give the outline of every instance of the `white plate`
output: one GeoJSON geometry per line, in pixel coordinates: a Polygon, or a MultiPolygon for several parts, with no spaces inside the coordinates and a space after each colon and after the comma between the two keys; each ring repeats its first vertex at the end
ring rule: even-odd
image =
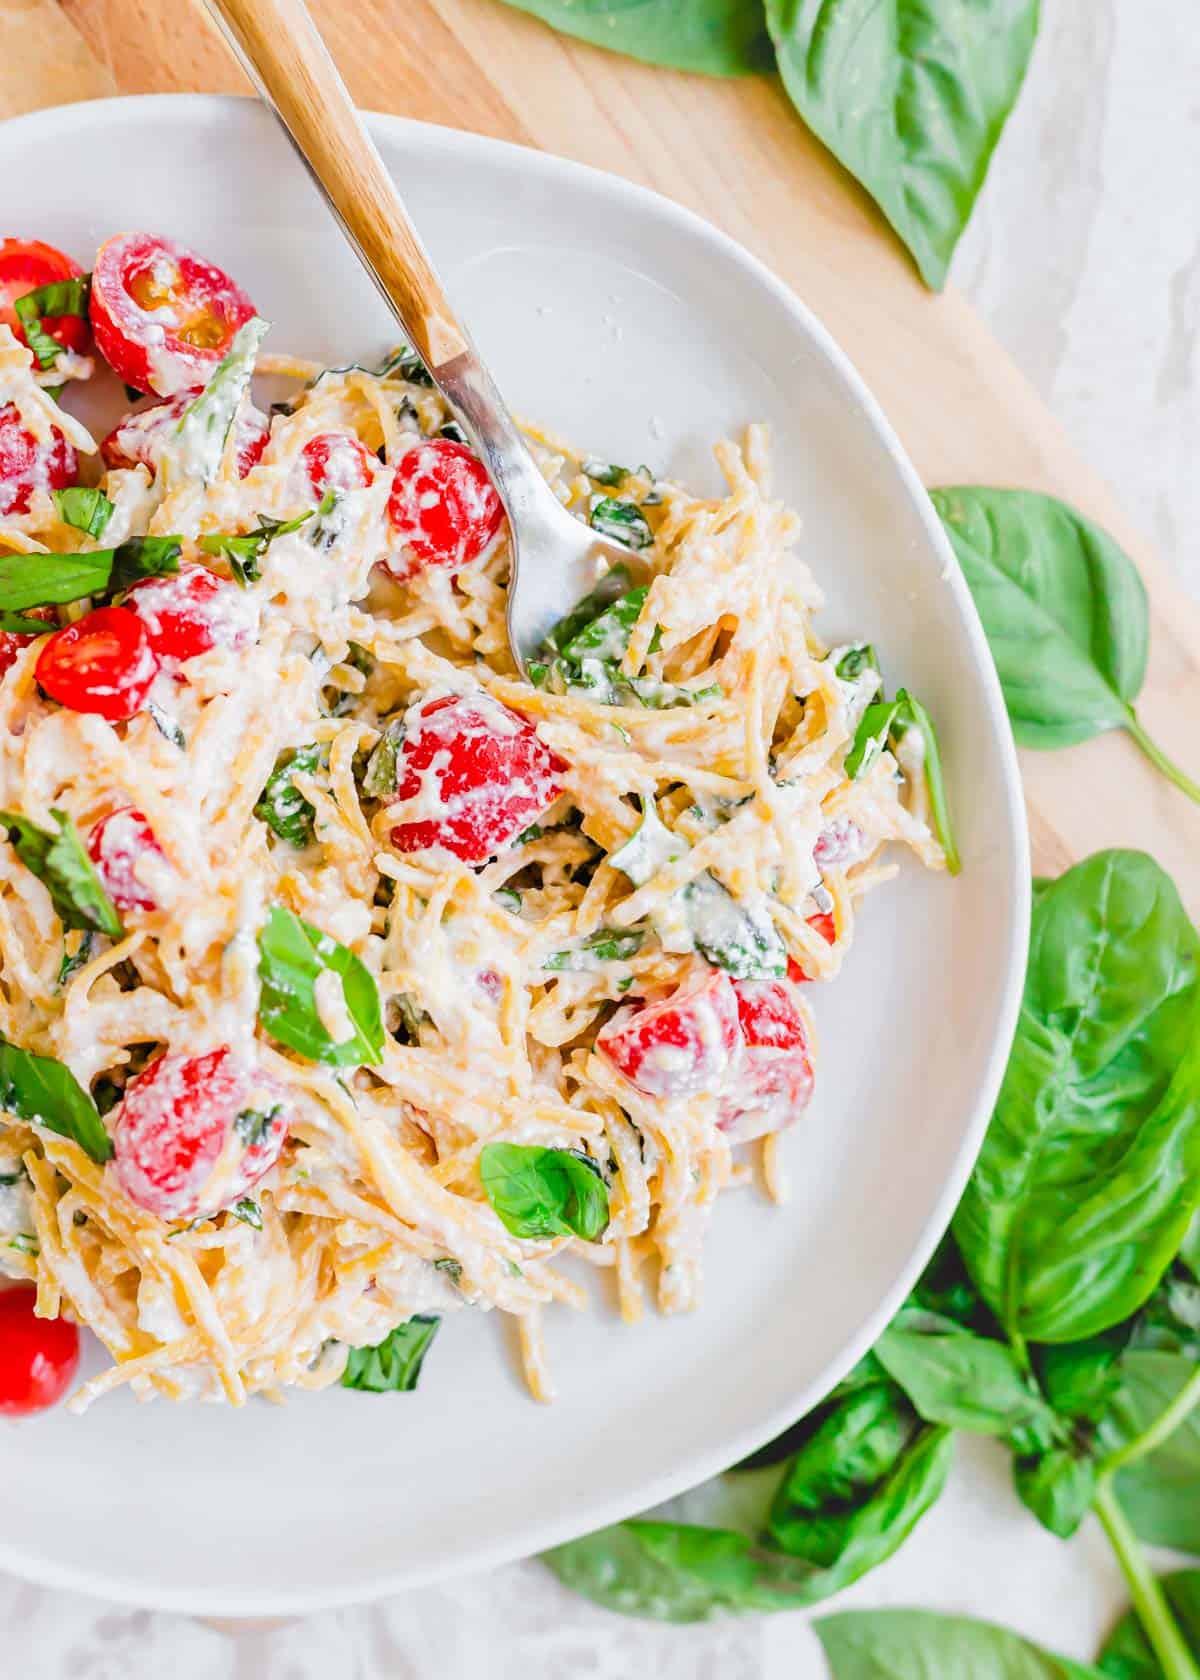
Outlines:
{"type": "MultiPolygon", "coordinates": [[[[821,1034],[818,1099],[785,1144],[795,1195],[779,1210],[751,1189],[722,1199],[708,1245],[703,1306],[692,1316],[622,1327],[600,1288],[593,1313],[551,1315],[546,1328],[560,1398],[548,1409],[528,1399],[500,1316],[460,1314],[445,1323],[414,1395],[375,1397],[340,1391],[236,1411],[108,1398],[79,1420],[63,1411],[0,1429],[0,1567],[116,1599],[195,1612],[250,1615],[314,1610],[532,1552],[663,1500],[755,1448],[815,1402],[865,1348],[894,1309],[948,1221],[984,1129],[1013,1030],[1027,933],[1029,874],[1023,807],[1008,724],[977,617],[918,480],[873,399],[820,325],[781,283],[723,235],[675,205],[617,179],[523,149],[380,116],[373,133],[502,388],[518,411],[614,460],[646,461],[701,486],[716,483],[709,442],[759,417],[772,423],[779,486],[806,518],[806,552],[829,595],[823,623],[832,639],[865,634],[879,645],[888,677],[914,686],[938,719],[966,869],[957,883],[912,869],[871,899],[844,976],[817,998],[821,1034]]],[[[27,116],[0,129],[6,232],[49,240],[87,263],[102,237],[140,227],[190,243],[234,273],[275,326],[268,346],[343,363],[382,350],[395,336],[385,313],[272,122],[252,103],[201,97],[101,101],[27,116]]]]}

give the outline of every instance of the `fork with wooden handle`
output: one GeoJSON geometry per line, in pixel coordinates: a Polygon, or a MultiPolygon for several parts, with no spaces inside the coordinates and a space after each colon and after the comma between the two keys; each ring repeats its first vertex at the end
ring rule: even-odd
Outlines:
{"type": "Polygon", "coordinates": [[[358,255],[487,466],[505,506],[511,533],[512,569],[506,614],[512,653],[523,673],[547,632],[618,563],[637,566],[637,558],[625,546],[599,536],[566,512],[539,472],[500,393],[454,309],[303,0],[205,0],[267,107],[275,113],[358,255]]]}

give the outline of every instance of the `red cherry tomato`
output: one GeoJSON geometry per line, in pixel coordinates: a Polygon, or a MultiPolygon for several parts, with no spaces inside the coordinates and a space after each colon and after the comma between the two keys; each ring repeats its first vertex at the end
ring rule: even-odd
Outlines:
{"type": "Polygon", "coordinates": [[[388,519],[401,548],[383,562],[392,574],[402,580],[429,566],[445,567],[454,573],[479,558],[492,544],[504,522],[503,506],[480,459],[465,445],[451,439],[437,438],[416,443],[396,463],[388,505],[388,519]]]}
{"type": "Polygon", "coordinates": [[[868,844],[866,836],[860,825],[852,819],[843,816],[835,818],[820,833],[813,852],[814,861],[821,870],[831,867],[845,868],[867,856],[868,844]]]}
{"type": "MultiPolygon", "coordinates": [[[[0,678],[16,663],[20,651],[39,639],[37,635],[6,632],[0,632],[0,678]]],[[[40,619],[51,625],[57,621],[54,607],[38,607],[24,610],[21,616],[40,619]]]]}
{"type": "Polygon", "coordinates": [[[112,811],[92,828],[87,841],[87,850],[114,905],[120,910],[155,910],[158,906],[152,891],[139,876],[139,865],[143,859],[167,860],[145,816],[130,805],[112,811]]]}
{"type": "Polygon", "coordinates": [[[695,982],[680,988],[660,1002],[620,1010],[597,1036],[596,1047],[636,1088],[654,1097],[673,1098],[716,1090],[726,1078],[739,1044],[738,1003],[732,982],[723,971],[712,970],[695,982]]]}
{"type": "Polygon", "coordinates": [[[777,981],[734,981],[743,1048],[736,1074],[720,1106],[718,1123],[733,1142],[743,1142],[784,1128],[796,1120],[811,1098],[814,1080],[804,1023],[785,983],[777,981]]]}
{"type": "Polygon", "coordinates": [[[219,645],[240,648],[251,641],[257,616],[253,601],[237,585],[219,577],[201,564],[185,563],[178,572],[146,579],[128,590],[123,605],[144,624],[151,648],[159,660],[187,661],[219,645]]]}
{"type": "Polygon", "coordinates": [[[76,623],[54,633],[44,645],[36,665],[36,679],[51,698],[76,711],[96,713],[114,722],[128,720],[142,708],[159,668],[159,660],[152,647],[145,627],[138,615],[122,607],[106,607],[95,610],[76,623]]]}
{"type": "Polygon", "coordinates": [[[62,1397],[75,1375],[79,1361],[79,1333],[75,1325],[62,1318],[42,1318],[35,1315],[36,1289],[30,1284],[21,1284],[0,1290],[0,1415],[23,1416],[52,1406],[62,1397]]]}
{"type": "MultiPolygon", "coordinates": [[[[108,468],[128,468],[140,463],[157,475],[163,446],[177,427],[184,412],[199,394],[199,390],[188,390],[139,412],[127,414],[99,445],[101,455],[108,468]]],[[[269,426],[266,415],[251,405],[242,405],[236,420],[236,465],[239,478],[244,478],[261,457],[269,439],[269,426]]]]}
{"type": "Polygon", "coordinates": [[[114,1171],[125,1194],[139,1206],[166,1220],[191,1219],[218,1211],[241,1199],[277,1161],[287,1135],[289,1116],[275,1084],[239,1062],[231,1049],[225,1046],[199,1056],[164,1055],[152,1063],[129,1086],[114,1116],[114,1171]]]}
{"type": "MultiPolygon", "coordinates": [[[[69,256],[42,242],[7,238],[0,242],[0,321],[9,325],[22,343],[28,343],[14,307],[16,300],[41,286],[80,276],[84,271],[69,256]]],[[[89,323],[82,316],[42,316],[42,328],[64,348],[81,353],[88,347],[89,323]]]]}
{"type": "MultiPolygon", "coordinates": [[[[808,925],[812,927],[830,944],[834,943],[836,938],[836,925],[834,915],[828,912],[820,912],[808,918],[808,925]]],[[[794,957],[788,956],[787,977],[792,983],[807,983],[812,979],[794,957]]]]}
{"type": "Polygon", "coordinates": [[[239,328],[255,311],[250,299],[228,275],[195,253],[175,242],[145,233],[131,232],[114,236],[99,248],[93,270],[90,316],[97,347],[120,378],[136,388],[168,397],[204,384],[239,328]]]}
{"type": "Polygon", "coordinates": [[[467,863],[478,864],[501,850],[553,802],[561,790],[560,774],[568,767],[541,741],[530,723],[483,693],[471,696],[449,696],[424,704],[408,729],[398,764],[397,802],[414,801],[420,810],[437,814],[404,821],[392,829],[392,845],[404,853],[441,845],[467,863]]]}
{"type": "Polygon", "coordinates": [[[372,482],[378,463],[358,438],[351,433],[322,433],[310,439],[301,452],[301,458],[312,493],[319,497],[329,490],[344,492],[366,487],[372,482]]]}
{"type": "Polygon", "coordinates": [[[0,515],[27,513],[34,490],[41,488],[47,492],[73,484],[77,475],[77,459],[75,450],[57,428],[52,428],[51,441],[43,442],[25,427],[16,405],[9,403],[0,407],[0,515]]]}

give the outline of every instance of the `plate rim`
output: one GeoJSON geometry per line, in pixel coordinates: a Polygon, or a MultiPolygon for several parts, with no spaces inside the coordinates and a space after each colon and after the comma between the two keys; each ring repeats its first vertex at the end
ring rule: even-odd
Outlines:
{"type": "MultiPolygon", "coordinates": [[[[467,158],[504,153],[542,179],[588,183],[654,214],[663,224],[709,243],[751,282],[767,289],[796,322],[884,447],[935,554],[961,619],[976,680],[997,739],[1005,821],[1001,840],[1015,878],[1003,960],[1005,976],[991,1047],[980,1075],[954,1160],[910,1254],[893,1284],[820,1377],[808,1383],[787,1406],[648,1484],[632,1507],[624,1495],[597,1501],[583,1526],[569,1512],[548,1517],[512,1537],[465,1544],[451,1557],[399,1573],[374,1570],[357,1581],[316,1596],[309,1591],[194,1589],[153,1586],[143,1591],[125,1577],[106,1574],[102,1564],[87,1570],[24,1552],[0,1534],[0,1569],[50,1588],[69,1590],[128,1606],[237,1620],[299,1615],[379,1600],[394,1593],[527,1558],[657,1505],[707,1480],[763,1445],[816,1405],[868,1349],[899,1306],[947,1228],[977,1155],[1001,1084],[1017,1022],[1025,970],[1031,903],[1030,845],[1024,795],[1013,738],[992,657],[971,595],[921,479],[880,404],[851,359],[804,300],[756,255],[706,218],[652,189],[616,173],[522,144],[384,112],[362,112],[373,134],[400,136],[467,158]]],[[[30,143],[99,121],[151,124],[164,110],[210,120],[223,110],[240,122],[250,108],[268,116],[252,95],[197,93],[121,95],[50,106],[0,122],[0,144],[30,143]]]]}

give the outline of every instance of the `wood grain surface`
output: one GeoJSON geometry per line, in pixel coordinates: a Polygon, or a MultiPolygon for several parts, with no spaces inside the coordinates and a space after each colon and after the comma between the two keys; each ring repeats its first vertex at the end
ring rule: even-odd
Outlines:
{"type": "MultiPolygon", "coordinates": [[[[928,485],[976,482],[1037,488],[1062,496],[1108,527],[1142,566],[1153,600],[1151,669],[1138,712],[1163,749],[1200,776],[1200,612],[1132,528],[1111,491],[1080,459],[1034,392],[953,289],[938,298],[925,293],[867,197],[809,136],[772,77],[722,81],[648,68],[562,37],[494,0],[309,0],[358,104],[531,145],[621,174],[685,203],[742,242],[785,278],[825,322],[874,389],[928,485]]],[[[197,0],[0,0],[0,115],[111,92],[246,91],[246,82],[197,0]]],[[[1103,845],[1141,845],[1173,873],[1195,913],[1200,911],[1200,811],[1156,774],[1125,737],[1109,736],[1064,752],[1021,755],[1037,868],[1048,873],[1103,845]]]]}

